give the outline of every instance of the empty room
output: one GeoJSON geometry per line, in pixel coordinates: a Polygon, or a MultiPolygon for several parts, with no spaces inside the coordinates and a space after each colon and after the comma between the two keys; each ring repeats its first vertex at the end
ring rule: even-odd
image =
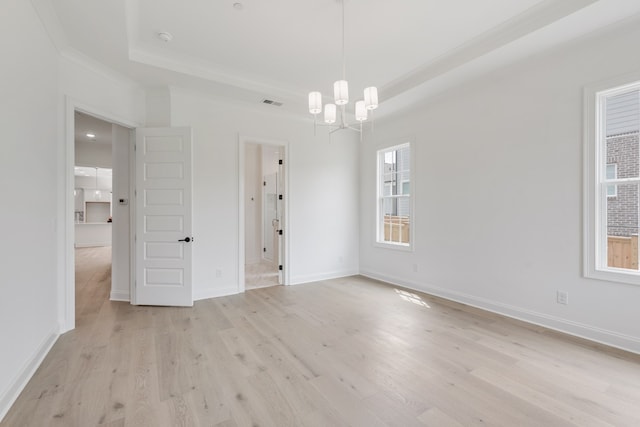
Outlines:
{"type": "Polygon", "coordinates": [[[638,247],[640,208],[640,3],[636,0],[405,0],[223,1],[111,0],[6,0],[0,13],[2,128],[2,262],[0,270],[0,426],[633,426],[640,425],[640,259],[638,247]],[[111,144],[100,145],[103,125],[111,144]]]}

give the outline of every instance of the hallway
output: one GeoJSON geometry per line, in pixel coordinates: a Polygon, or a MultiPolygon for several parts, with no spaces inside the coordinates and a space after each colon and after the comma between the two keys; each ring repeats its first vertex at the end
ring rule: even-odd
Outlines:
{"type": "Polygon", "coordinates": [[[111,270],[112,246],[99,247],[75,248],[75,262],[76,286],[75,290],[76,306],[76,326],[80,327],[97,314],[104,303],[109,301],[109,295],[111,287],[111,270]]]}

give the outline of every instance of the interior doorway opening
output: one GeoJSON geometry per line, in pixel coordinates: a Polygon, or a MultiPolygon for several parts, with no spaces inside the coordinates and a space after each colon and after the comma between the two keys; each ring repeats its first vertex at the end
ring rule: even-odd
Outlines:
{"type": "Polygon", "coordinates": [[[285,198],[284,171],[284,147],[265,143],[247,142],[245,146],[244,190],[245,214],[245,235],[244,289],[248,290],[284,284],[284,202],[285,198]]]}
{"type": "Polygon", "coordinates": [[[130,130],[119,125],[78,110],[73,110],[73,200],[72,221],[73,239],[74,303],[75,318],[78,326],[82,326],[84,317],[96,313],[104,303],[110,300],[129,300],[129,256],[130,216],[128,208],[130,130]]]}

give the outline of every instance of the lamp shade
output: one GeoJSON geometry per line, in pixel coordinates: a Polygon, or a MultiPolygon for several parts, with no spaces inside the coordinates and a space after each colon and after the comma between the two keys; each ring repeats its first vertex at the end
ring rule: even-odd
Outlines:
{"type": "Polygon", "coordinates": [[[367,110],[365,105],[365,101],[361,100],[355,103],[355,119],[361,122],[367,120],[367,110]]]}
{"type": "Polygon", "coordinates": [[[336,119],[336,105],[334,104],[326,104],[324,108],[324,119],[327,124],[331,124],[335,123],[336,119]]]}
{"type": "Polygon", "coordinates": [[[334,83],[334,97],[336,105],[343,105],[347,104],[349,100],[348,91],[348,82],[345,80],[339,80],[334,83]]]}
{"type": "Polygon", "coordinates": [[[365,105],[367,110],[375,110],[378,106],[378,93],[376,87],[368,87],[364,89],[364,99],[365,105]]]}
{"type": "Polygon", "coordinates": [[[321,112],[322,110],[322,96],[320,92],[315,91],[309,93],[309,112],[312,114],[317,114],[321,112]]]}

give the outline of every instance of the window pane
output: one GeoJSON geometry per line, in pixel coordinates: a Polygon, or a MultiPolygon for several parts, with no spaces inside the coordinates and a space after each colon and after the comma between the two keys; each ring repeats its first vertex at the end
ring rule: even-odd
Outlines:
{"type": "MultiPolygon", "coordinates": [[[[617,178],[617,164],[607,164],[606,167],[606,179],[608,180],[612,180],[617,178]]],[[[610,185],[608,186],[607,187],[607,196],[610,197],[616,197],[616,186],[614,185],[610,185]]]]}
{"type": "Polygon", "coordinates": [[[396,197],[394,198],[387,198],[383,199],[383,220],[384,230],[383,241],[393,243],[406,244],[410,244],[410,201],[408,197],[396,197]]]}
{"type": "Polygon", "coordinates": [[[616,198],[607,198],[607,265],[610,267],[638,270],[638,224],[639,198],[638,183],[620,184],[608,185],[607,189],[613,187],[616,194],[616,198]]]}
{"type": "Polygon", "coordinates": [[[389,164],[390,165],[395,164],[395,151],[389,151],[384,154],[385,162],[385,164],[389,164]]]}
{"type": "Polygon", "coordinates": [[[405,195],[409,195],[410,193],[410,182],[406,181],[402,183],[402,194],[405,195]]]}
{"type": "Polygon", "coordinates": [[[398,198],[386,198],[384,199],[383,200],[383,212],[385,216],[390,215],[397,215],[398,198]]]}
{"type": "Polygon", "coordinates": [[[610,174],[616,173],[616,177],[621,179],[628,178],[636,178],[640,176],[640,155],[638,143],[638,132],[640,128],[640,93],[637,89],[620,94],[605,97],[606,115],[605,123],[607,179],[611,179],[610,174]],[[617,172],[610,171],[610,166],[616,165],[617,172]]]}
{"type": "Polygon", "coordinates": [[[410,246],[411,201],[409,195],[410,187],[410,146],[407,144],[386,150],[378,150],[379,174],[379,193],[380,200],[378,216],[379,220],[377,242],[388,243],[410,246]]]}

